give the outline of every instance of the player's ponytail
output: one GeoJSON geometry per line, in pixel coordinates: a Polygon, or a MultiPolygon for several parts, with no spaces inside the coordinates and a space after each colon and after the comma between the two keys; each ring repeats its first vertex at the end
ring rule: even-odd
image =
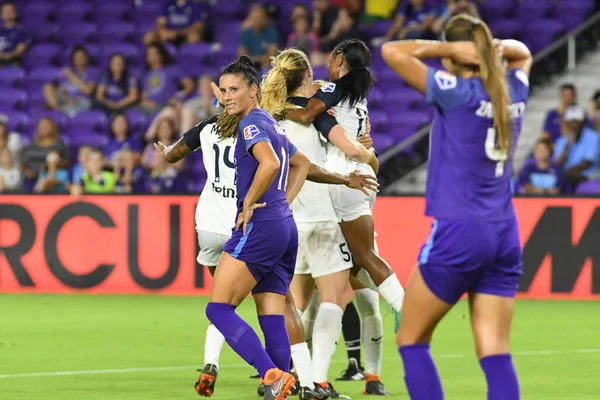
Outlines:
{"type": "Polygon", "coordinates": [[[368,47],[363,41],[356,39],[350,39],[341,43],[333,50],[333,54],[338,55],[342,55],[349,69],[348,73],[336,80],[336,84],[341,92],[341,98],[340,102],[348,101],[350,107],[354,107],[358,102],[366,99],[370,89],[373,85],[375,80],[370,69],[371,61],[371,53],[368,47]]]}
{"type": "Polygon", "coordinates": [[[309,61],[306,55],[298,49],[286,49],[272,58],[271,64],[273,68],[269,72],[262,83],[261,90],[261,107],[274,117],[277,120],[282,120],[286,109],[296,107],[287,103],[287,98],[297,90],[298,90],[304,81],[307,71],[310,67],[309,61]]]}
{"type": "Polygon", "coordinates": [[[492,102],[494,113],[494,124],[497,134],[497,147],[503,152],[510,154],[511,150],[512,132],[509,114],[509,95],[505,77],[505,73],[499,56],[494,47],[492,36],[486,24],[481,21],[476,20],[473,24],[472,29],[472,39],[475,44],[479,57],[480,63],[479,67],[481,79],[484,87],[492,102]]]}

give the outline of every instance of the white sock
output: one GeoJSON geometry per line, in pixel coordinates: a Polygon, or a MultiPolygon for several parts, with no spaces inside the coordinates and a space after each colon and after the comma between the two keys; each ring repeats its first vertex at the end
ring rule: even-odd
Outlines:
{"type": "Polygon", "coordinates": [[[383,343],[383,331],[382,318],[379,309],[379,295],[370,289],[360,289],[354,291],[356,300],[356,304],[362,320],[361,327],[361,335],[364,348],[365,358],[365,372],[374,376],[380,376],[381,370],[383,343]]]}
{"type": "Polygon", "coordinates": [[[393,309],[397,312],[401,311],[403,303],[404,297],[404,289],[400,283],[395,273],[394,273],[378,286],[378,291],[386,301],[390,304],[393,309]]]}
{"type": "Polygon", "coordinates": [[[221,350],[225,339],[221,333],[215,326],[211,324],[207,329],[205,341],[204,358],[204,364],[215,364],[218,368],[221,350]]]}
{"type": "Polygon", "coordinates": [[[312,298],[307,308],[304,312],[301,317],[304,327],[305,332],[305,336],[307,343],[312,344],[313,329],[318,311],[320,303],[320,296],[317,290],[314,290],[312,298]]]}
{"type": "Polygon", "coordinates": [[[314,326],[313,341],[313,375],[315,382],[320,383],[327,382],[327,378],[330,364],[336,348],[336,344],[341,334],[343,312],[342,308],[333,303],[321,303],[317,315],[314,326]]]}
{"type": "Polygon", "coordinates": [[[291,346],[291,355],[298,378],[302,387],[308,387],[314,390],[314,385],[312,365],[310,353],[306,342],[302,342],[291,346]]]}
{"type": "Polygon", "coordinates": [[[357,274],[356,276],[359,281],[368,288],[373,290],[379,292],[379,290],[377,286],[373,281],[366,269],[362,268],[361,268],[357,274]]]}

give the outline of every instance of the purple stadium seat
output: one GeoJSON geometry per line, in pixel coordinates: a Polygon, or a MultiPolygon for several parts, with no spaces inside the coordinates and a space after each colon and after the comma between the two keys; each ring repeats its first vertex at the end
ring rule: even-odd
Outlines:
{"type": "Polygon", "coordinates": [[[68,1],[62,3],[59,7],[57,11],[57,18],[59,22],[70,22],[83,21],[92,16],[94,9],[94,4],[84,1],[68,1]]]}
{"type": "Polygon", "coordinates": [[[88,131],[82,131],[78,132],[74,131],[71,131],[68,137],[73,154],[77,154],[77,149],[82,146],[85,145],[100,149],[105,147],[109,140],[109,136],[96,133],[92,133],[88,131]]]}
{"type": "Polygon", "coordinates": [[[373,145],[378,154],[381,154],[394,145],[395,143],[394,139],[388,135],[375,132],[371,133],[373,145]]]}
{"type": "Polygon", "coordinates": [[[62,25],[59,34],[59,41],[64,45],[73,45],[96,41],[97,37],[96,33],[97,27],[95,23],[89,22],[81,22],[77,23],[71,23],[66,25],[62,25]]]}
{"type": "Polygon", "coordinates": [[[402,80],[395,71],[388,67],[389,68],[383,68],[378,70],[377,75],[377,84],[381,87],[386,87],[390,84],[394,85],[398,85],[399,82],[403,82],[402,80]]]}
{"type": "Polygon", "coordinates": [[[53,22],[38,20],[34,21],[30,21],[24,26],[27,26],[27,33],[29,37],[34,43],[55,42],[58,35],[59,29],[59,25],[53,22]]]}
{"type": "MultiPolygon", "coordinates": [[[[111,55],[115,53],[120,53],[124,55],[129,64],[136,65],[138,61],[138,58],[143,58],[142,54],[137,46],[129,43],[116,43],[112,44],[105,45],[101,52],[101,56],[102,60],[101,65],[108,65],[108,61],[111,55]]],[[[142,64],[143,66],[143,59],[142,64]]]]}
{"type": "Polygon", "coordinates": [[[378,21],[366,26],[365,27],[364,31],[368,39],[378,37],[382,37],[386,35],[389,30],[393,25],[394,21],[392,20],[384,20],[382,21],[378,21]]]}
{"type": "Polygon", "coordinates": [[[236,60],[237,58],[237,45],[224,45],[219,51],[211,53],[210,60],[210,65],[215,66],[221,68],[236,60]]]}
{"type": "Polygon", "coordinates": [[[57,8],[55,3],[50,1],[38,1],[31,3],[24,7],[20,14],[22,15],[35,16],[41,19],[47,19],[55,13],[57,8]]]}
{"type": "Polygon", "coordinates": [[[135,27],[132,23],[121,21],[107,24],[99,25],[98,39],[100,43],[105,44],[115,43],[119,42],[128,41],[134,37],[135,31],[135,27]]]}
{"type": "Polygon", "coordinates": [[[46,43],[44,44],[39,44],[31,47],[23,56],[23,64],[28,71],[35,67],[54,64],[56,60],[56,57],[60,54],[61,50],[60,46],[55,44],[46,43]]]}
{"type": "Polygon", "coordinates": [[[28,95],[26,91],[22,89],[10,88],[5,88],[0,91],[0,110],[24,110],[27,106],[28,95]]]}
{"type": "Polygon", "coordinates": [[[540,19],[531,21],[525,26],[523,34],[526,41],[532,45],[532,47],[539,50],[553,43],[560,35],[564,33],[564,26],[562,22],[552,19],[540,19]]]}
{"type": "Polygon", "coordinates": [[[26,73],[22,68],[15,66],[6,66],[1,68],[0,73],[0,88],[5,88],[16,87],[20,86],[25,77],[26,73]]]}
{"type": "Polygon", "coordinates": [[[555,11],[556,18],[564,24],[565,30],[569,31],[575,28],[591,16],[594,8],[594,0],[570,0],[568,1],[562,1],[556,6],[555,11]]]}
{"type": "Polygon", "coordinates": [[[213,37],[216,42],[231,44],[239,44],[241,28],[241,22],[227,22],[218,25],[214,27],[213,37]]]}
{"type": "Polygon", "coordinates": [[[7,123],[9,131],[13,131],[21,133],[25,133],[29,131],[30,118],[28,114],[23,112],[15,111],[8,111],[6,112],[0,112],[0,117],[4,117],[7,119],[7,123]]]}
{"type": "Polygon", "coordinates": [[[394,114],[389,116],[389,125],[398,126],[403,126],[420,127],[426,124],[431,122],[431,118],[430,114],[426,112],[412,110],[408,112],[394,114]]]}
{"type": "Polygon", "coordinates": [[[133,109],[125,112],[125,116],[126,116],[129,123],[130,128],[133,132],[138,133],[145,131],[148,125],[148,120],[147,116],[143,113],[139,111],[133,109]]]}
{"type": "Polygon", "coordinates": [[[386,93],[385,97],[386,103],[386,109],[393,112],[398,109],[406,109],[418,107],[425,99],[424,95],[416,90],[411,88],[402,88],[401,90],[397,90],[390,92],[386,93]]]}
{"type": "Polygon", "coordinates": [[[315,81],[316,80],[323,80],[327,81],[329,80],[327,67],[325,66],[318,66],[313,68],[313,73],[315,81]]]}
{"type": "Polygon", "coordinates": [[[498,19],[491,22],[489,26],[493,36],[500,39],[519,39],[519,34],[522,28],[522,24],[520,20],[512,19],[498,19]]]}
{"type": "Polygon", "coordinates": [[[54,81],[59,78],[61,72],[61,68],[52,66],[41,66],[32,69],[29,74],[27,80],[28,84],[41,86],[45,83],[54,81]]]}
{"type": "Polygon", "coordinates": [[[590,194],[599,195],[600,193],[600,180],[589,180],[591,181],[586,181],[578,185],[575,191],[575,194],[590,194]]]}
{"type": "Polygon", "coordinates": [[[369,109],[380,109],[382,105],[383,101],[383,95],[382,91],[376,88],[372,88],[370,91],[367,99],[368,103],[369,109]]]}
{"type": "Polygon", "coordinates": [[[218,3],[218,6],[212,7],[210,10],[210,18],[216,21],[229,20],[235,19],[240,20],[244,19],[247,15],[246,10],[247,9],[243,2],[239,0],[228,0],[230,1],[218,3]]]}
{"type": "Polygon", "coordinates": [[[556,2],[553,0],[536,0],[534,1],[523,1],[518,4],[517,9],[516,15],[523,18],[527,17],[529,20],[543,18],[547,17],[555,5],[556,2]]]}
{"type": "Polygon", "coordinates": [[[388,127],[388,121],[389,121],[387,113],[383,111],[371,110],[368,115],[372,131],[379,132],[385,132],[388,127]]]}
{"type": "Polygon", "coordinates": [[[208,56],[212,53],[212,46],[208,43],[204,43],[200,43],[188,44],[181,47],[179,51],[179,57],[188,59],[192,60],[197,63],[207,63],[208,56]]]}
{"type": "Polygon", "coordinates": [[[103,19],[115,21],[122,20],[126,17],[129,16],[132,11],[132,2],[126,1],[120,1],[116,2],[103,0],[95,1],[94,8],[94,16],[102,16],[103,19]]]}
{"type": "Polygon", "coordinates": [[[83,131],[103,133],[108,131],[108,120],[106,115],[103,111],[95,110],[87,110],[79,113],[67,120],[65,128],[68,131],[83,131]]]}
{"type": "Polygon", "coordinates": [[[480,3],[479,7],[479,11],[482,16],[484,20],[489,21],[499,18],[503,18],[509,16],[512,10],[515,6],[515,4],[509,0],[487,0],[480,3]]]}
{"type": "Polygon", "coordinates": [[[198,176],[190,177],[194,179],[192,179],[188,180],[188,186],[187,188],[189,192],[194,192],[198,193],[202,191],[203,190],[206,183],[207,178],[206,175],[202,175],[204,176],[198,176]]]}

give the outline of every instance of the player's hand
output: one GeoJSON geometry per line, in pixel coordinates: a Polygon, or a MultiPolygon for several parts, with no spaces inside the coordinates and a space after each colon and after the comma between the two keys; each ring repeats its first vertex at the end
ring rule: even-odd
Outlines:
{"type": "Polygon", "coordinates": [[[368,133],[358,137],[358,142],[366,148],[369,149],[373,147],[373,142],[372,138],[369,133],[368,133]]]}
{"type": "Polygon", "coordinates": [[[210,85],[211,91],[212,89],[213,94],[216,98],[220,104],[223,104],[222,98],[222,94],[220,88],[213,82],[211,82],[210,85]]]}
{"type": "Polygon", "coordinates": [[[458,41],[454,42],[450,42],[452,47],[452,59],[461,64],[472,65],[479,65],[480,62],[477,50],[475,46],[474,42],[468,41],[458,41]]]}
{"type": "Polygon", "coordinates": [[[238,214],[236,225],[236,230],[239,230],[241,226],[243,229],[243,233],[245,236],[246,232],[248,223],[249,223],[255,209],[265,207],[267,203],[263,202],[264,203],[259,203],[248,206],[244,206],[241,213],[238,214]]]}
{"type": "Polygon", "coordinates": [[[347,175],[348,180],[346,184],[347,187],[359,190],[367,196],[370,196],[370,194],[367,190],[377,193],[378,191],[379,184],[377,181],[376,177],[371,175],[361,174],[360,171],[356,170],[347,175]]]}
{"type": "Polygon", "coordinates": [[[164,156],[165,153],[167,149],[167,145],[166,147],[162,142],[158,141],[158,142],[153,144],[155,149],[161,154],[164,156]]]}

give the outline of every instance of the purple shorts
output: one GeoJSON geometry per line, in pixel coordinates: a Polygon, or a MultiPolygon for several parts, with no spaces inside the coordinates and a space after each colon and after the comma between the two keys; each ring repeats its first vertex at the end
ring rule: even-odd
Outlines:
{"type": "Polygon", "coordinates": [[[488,221],[437,219],[433,223],[429,238],[421,249],[419,257],[419,268],[425,282],[429,288],[435,295],[446,303],[455,304],[465,292],[475,292],[507,297],[515,297],[518,286],[518,282],[522,274],[522,251],[516,219],[501,221],[488,221]]]}
{"type": "Polygon", "coordinates": [[[256,280],[257,284],[252,291],[253,294],[269,292],[286,295],[294,275],[298,246],[298,233],[295,220],[291,216],[284,219],[276,220],[250,222],[247,227],[246,234],[242,235],[242,229],[233,232],[232,237],[225,243],[223,250],[239,260],[245,262],[249,270],[256,280]]]}

